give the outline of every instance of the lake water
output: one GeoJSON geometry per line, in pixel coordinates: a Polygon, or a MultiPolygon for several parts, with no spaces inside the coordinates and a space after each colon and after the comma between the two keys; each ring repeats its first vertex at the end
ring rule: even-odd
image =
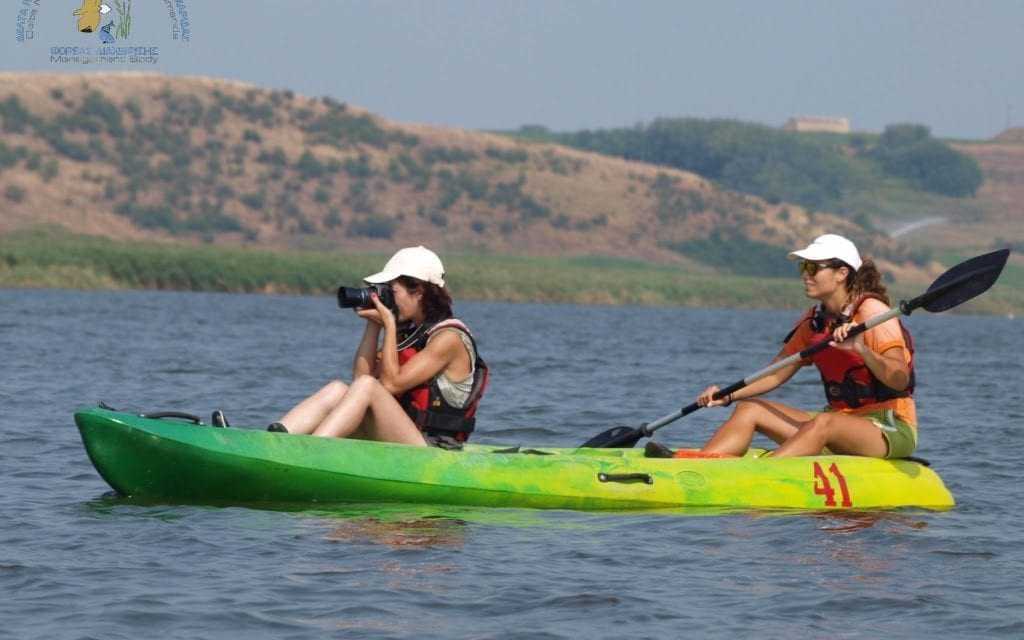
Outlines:
{"type": "MultiPolygon", "coordinates": [[[[749,513],[713,516],[376,506],[290,512],[190,506],[140,506],[115,498],[89,463],[71,416],[74,408],[104,400],[114,406],[143,410],[177,409],[203,415],[221,407],[235,425],[266,425],[327,379],[347,376],[362,322],[327,298],[143,292],[0,291],[0,479],[0,638],[552,638],[781,637],[844,638],[1024,637],[1024,484],[1020,464],[1024,323],[1006,318],[916,314],[908,321],[918,344],[920,455],[931,460],[959,502],[955,510],[937,513],[915,510],[853,516],[749,513]]],[[[477,442],[571,446],[615,424],[640,424],[676,410],[709,383],[729,383],[764,366],[795,319],[795,313],[474,303],[459,303],[456,310],[475,330],[494,375],[482,408],[477,442]]],[[[670,444],[699,444],[727,414],[724,410],[700,411],[662,430],[657,439],[670,444]]],[[[812,409],[823,404],[817,375],[804,371],[772,397],[812,409]]]]}

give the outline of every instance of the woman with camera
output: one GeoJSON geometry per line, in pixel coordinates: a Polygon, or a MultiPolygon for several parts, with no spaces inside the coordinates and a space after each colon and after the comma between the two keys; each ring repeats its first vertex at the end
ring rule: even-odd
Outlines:
{"type": "Polygon", "coordinates": [[[355,307],[356,313],[367,322],[354,359],[351,385],[334,380],[293,408],[267,430],[330,437],[350,437],[424,446],[430,445],[458,449],[474,429],[476,408],[488,381],[488,367],[478,355],[474,339],[466,325],[453,317],[451,297],[445,287],[443,262],[432,251],[420,246],[401,249],[388,261],[383,270],[364,279],[371,287],[361,290],[339,289],[339,305],[355,307]]]}
{"type": "Polygon", "coordinates": [[[854,244],[842,236],[827,234],[817,237],[807,248],[789,254],[801,260],[799,267],[806,296],[819,302],[801,317],[786,339],[777,360],[795,354],[820,341],[831,339],[830,346],[807,360],[794,363],[760,379],[724,398],[713,399],[718,386],[707,387],[696,400],[700,406],[723,406],[739,401],[732,415],[694,457],[744,455],[757,431],[782,445],[771,454],[775,457],[817,455],[826,447],[837,454],[893,458],[910,456],[917,446],[916,411],[912,395],[914,387],[913,344],[909,334],[898,319],[891,319],[847,341],[847,333],[857,324],[889,310],[889,301],[881,275],[871,260],[863,260],[854,244]],[[808,412],[779,403],[756,398],[788,381],[799,368],[813,363],[819,369],[829,405],[822,412],[808,412]]]}

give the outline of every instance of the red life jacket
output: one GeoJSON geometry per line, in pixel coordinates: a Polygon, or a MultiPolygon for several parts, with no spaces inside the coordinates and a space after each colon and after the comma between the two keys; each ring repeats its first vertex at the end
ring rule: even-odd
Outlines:
{"type": "Polygon", "coordinates": [[[398,358],[400,366],[404,365],[424,349],[431,336],[441,329],[452,328],[465,333],[470,339],[475,360],[472,388],[464,408],[451,406],[444,398],[437,383],[440,373],[432,379],[406,391],[397,400],[423,434],[448,436],[460,442],[465,442],[475,427],[475,415],[477,407],[489,381],[489,370],[485,362],[480,358],[474,338],[465,324],[456,319],[449,319],[430,325],[420,325],[398,344],[398,358]]]}
{"type": "MultiPolygon", "coordinates": [[[[897,319],[907,348],[910,354],[908,386],[902,390],[896,390],[886,385],[871,372],[862,358],[855,352],[829,347],[813,355],[811,359],[819,370],[828,403],[834,410],[853,409],[893,399],[912,396],[915,384],[915,377],[913,359],[914,350],[912,337],[903,324],[897,319]]],[[[870,297],[884,301],[879,295],[866,294],[855,302],[848,316],[836,316],[826,313],[822,307],[814,307],[805,316],[812,329],[811,345],[830,337],[835,328],[853,318],[862,303],[870,297]]]]}

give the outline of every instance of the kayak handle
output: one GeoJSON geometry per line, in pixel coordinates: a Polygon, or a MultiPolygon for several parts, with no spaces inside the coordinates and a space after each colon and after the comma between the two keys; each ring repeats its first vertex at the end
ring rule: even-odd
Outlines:
{"type": "Polygon", "coordinates": [[[641,481],[648,485],[652,485],[654,481],[650,474],[644,473],[606,473],[600,472],[597,475],[599,482],[620,482],[627,483],[641,481]]]}
{"type": "Polygon", "coordinates": [[[194,415],[182,412],[174,411],[165,411],[161,412],[156,412],[139,414],[141,418],[154,419],[175,418],[190,421],[197,425],[201,425],[203,424],[200,418],[194,415]]]}

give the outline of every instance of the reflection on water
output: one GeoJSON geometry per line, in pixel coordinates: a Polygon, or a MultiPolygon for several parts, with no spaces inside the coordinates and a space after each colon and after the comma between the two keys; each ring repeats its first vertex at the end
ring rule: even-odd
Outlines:
{"type": "Polygon", "coordinates": [[[890,525],[895,528],[922,529],[928,527],[926,522],[901,513],[880,511],[872,512],[842,511],[818,512],[811,515],[824,521],[819,530],[829,533],[838,534],[847,534],[871,528],[880,523],[890,525]]]}
{"type": "Polygon", "coordinates": [[[392,521],[384,520],[374,517],[366,517],[349,520],[335,526],[325,535],[326,539],[334,542],[379,544],[394,548],[413,548],[422,549],[438,547],[459,548],[464,544],[466,535],[466,522],[455,519],[439,517],[392,521]]]}

